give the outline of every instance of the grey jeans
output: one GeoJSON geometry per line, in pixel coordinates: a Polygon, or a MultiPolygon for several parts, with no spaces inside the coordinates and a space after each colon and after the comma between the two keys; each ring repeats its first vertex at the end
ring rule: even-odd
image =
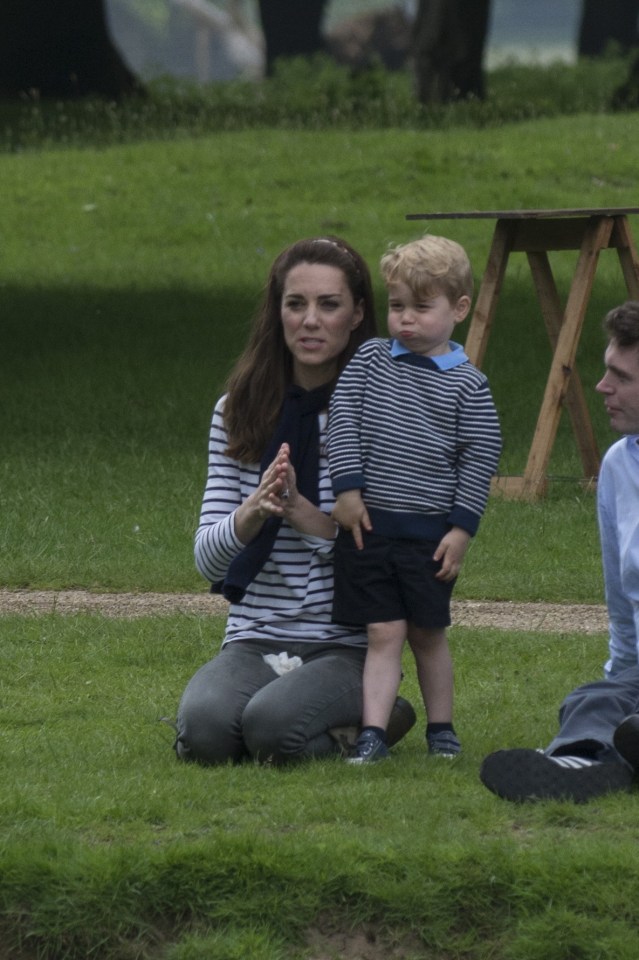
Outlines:
{"type": "Polygon", "coordinates": [[[631,667],[613,677],[586,684],[571,692],[562,703],[559,714],[560,728],[557,735],[545,751],[547,755],[575,752],[587,752],[599,760],[620,758],[613,744],[613,736],[616,728],[627,715],[639,712],[639,667],[631,667]]]}
{"type": "Polygon", "coordinates": [[[210,661],[200,668],[188,683],[178,708],[176,751],[179,758],[212,764],[252,757],[257,760],[284,763],[305,758],[326,756],[338,752],[338,745],[328,732],[331,727],[359,725],[362,711],[362,675],[366,649],[323,643],[280,643],[249,640],[230,642],[210,661]],[[264,655],[282,652],[302,658],[303,665],[279,676],[264,659],[264,655]]]}

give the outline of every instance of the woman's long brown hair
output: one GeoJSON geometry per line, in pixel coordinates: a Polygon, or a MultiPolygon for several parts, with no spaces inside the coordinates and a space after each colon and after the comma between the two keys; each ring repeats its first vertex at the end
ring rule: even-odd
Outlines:
{"type": "Polygon", "coordinates": [[[377,329],[370,273],[364,260],[348,243],[337,237],[327,236],[298,241],[283,251],[273,263],[259,308],[247,343],[227,381],[224,420],[228,436],[227,455],[241,462],[258,463],[273,431],[286,391],[292,383],[293,367],[292,356],[284,340],[281,312],[282,298],[286,278],[291,269],[301,263],[329,265],[340,269],[345,277],[355,303],[363,306],[363,321],[352,331],[347,347],[338,359],[338,375],[362,342],[376,335],[377,329]]]}

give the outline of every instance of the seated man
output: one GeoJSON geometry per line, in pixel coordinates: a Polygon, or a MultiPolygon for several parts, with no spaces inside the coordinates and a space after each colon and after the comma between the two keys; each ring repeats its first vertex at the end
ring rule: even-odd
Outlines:
{"type": "Polygon", "coordinates": [[[608,792],[629,789],[639,768],[639,302],[630,301],[610,311],[603,322],[609,341],[605,354],[605,375],[595,388],[603,395],[612,428],[624,435],[605,453],[598,481],[597,504],[609,625],[609,658],[604,669],[604,679],[581,686],[567,696],[560,709],[558,734],[543,752],[530,749],[500,750],[484,758],[479,775],[487,788],[506,800],[517,801],[551,798],[583,802],[608,792]]]}

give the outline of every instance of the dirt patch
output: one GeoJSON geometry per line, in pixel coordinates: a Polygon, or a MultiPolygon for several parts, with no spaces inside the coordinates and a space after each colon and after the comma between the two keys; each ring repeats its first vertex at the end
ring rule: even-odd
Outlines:
{"type": "Polygon", "coordinates": [[[63,591],[0,590],[0,615],[12,614],[41,616],[49,614],[70,615],[79,613],[100,614],[108,617],[129,619],[147,616],[170,615],[178,613],[201,615],[211,615],[226,614],[229,605],[222,597],[209,594],[119,593],[98,593],[77,590],[63,591]]]}
{"type": "Polygon", "coordinates": [[[417,957],[425,957],[423,944],[414,936],[402,938],[401,942],[393,942],[389,937],[376,932],[371,924],[356,930],[345,932],[325,932],[318,929],[311,929],[307,936],[307,944],[310,949],[309,960],[408,960],[417,957]]]}
{"type": "MultiPolygon", "coordinates": [[[[70,615],[80,613],[98,614],[107,617],[132,619],[147,616],[159,616],[180,613],[187,615],[225,615],[229,606],[222,597],[209,594],[119,593],[95,593],[87,591],[39,591],[23,590],[13,591],[0,589],[0,615],[70,615]]],[[[606,606],[533,603],[520,603],[458,600],[452,602],[452,618],[455,626],[550,632],[606,633],[607,628],[606,606]]]]}

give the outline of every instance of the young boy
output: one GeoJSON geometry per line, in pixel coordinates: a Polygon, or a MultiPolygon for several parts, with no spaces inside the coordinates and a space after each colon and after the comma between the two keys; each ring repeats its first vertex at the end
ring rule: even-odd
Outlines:
{"type": "Polygon", "coordinates": [[[391,250],[381,258],[381,270],[388,292],[388,339],[374,338],[361,346],[340,377],[330,404],[327,449],[336,504],[333,515],[340,527],[335,546],[334,621],[367,624],[368,650],[364,669],[362,730],[351,763],[370,763],[388,756],[385,731],[401,678],[401,656],[407,638],[416,660],[418,679],[428,720],[426,735],[429,753],[454,758],[462,750],[453,726],[453,671],[446,630],[450,623],[450,597],[470,539],[477,530],[502,447],[497,415],[485,376],[469,362],[461,346],[449,339],[454,329],[469,313],[473,290],[472,271],[465,250],[453,240],[429,235],[391,250]]]}

